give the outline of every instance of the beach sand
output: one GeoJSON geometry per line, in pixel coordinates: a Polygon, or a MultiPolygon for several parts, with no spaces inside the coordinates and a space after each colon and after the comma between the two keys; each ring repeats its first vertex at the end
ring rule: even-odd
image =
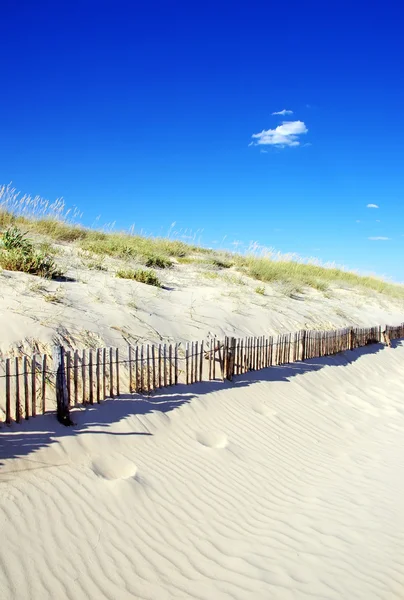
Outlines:
{"type": "Polygon", "coordinates": [[[374,346],[337,356],[277,367],[237,377],[233,382],[174,387],[147,398],[136,396],[107,401],[99,406],[74,411],[75,427],[63,429],[52,415],[37,417],[19,426],[3,427],[0,433],[0,588],[2,598],[19,600],[214,599],[373,599],[398,600],[404,598],[404,348],[398,343],[393,349],[374,346]]]}

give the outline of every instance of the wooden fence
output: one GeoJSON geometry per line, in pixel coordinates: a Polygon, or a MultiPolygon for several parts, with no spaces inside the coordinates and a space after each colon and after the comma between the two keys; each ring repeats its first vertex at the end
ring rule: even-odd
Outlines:
{"type": "Polygon", "coordinates": [[[125,355],[117,348],[104,348],[67,351],[58,346],[53,356],[40,355],[6,358],[0,365],[0,406],[4,407],[2,420],[8,424],[49,412],[56,412],[60,421],[69,424],[68,410],[73,406],[98,403],[107,398],[115,398],[124,393],[149,394],[155,390],[178,384],[190,385],[202,381],[223,380],[255,370],[331,355],[376,343],[387,343],[391,340],[404,338],[404,324],[397,327],[386,326],[383,332],[381,327],[363,328],[347,328],[334,331],[302,331],[281,335],[241,338],[227,337],[222,340],[215,337],[207,341],[187,343],[184,349],[181,344],[168,344],[129,346],[125,355]],[[64,414],[60,412],[61,405],[65,405],[64,414]]]}

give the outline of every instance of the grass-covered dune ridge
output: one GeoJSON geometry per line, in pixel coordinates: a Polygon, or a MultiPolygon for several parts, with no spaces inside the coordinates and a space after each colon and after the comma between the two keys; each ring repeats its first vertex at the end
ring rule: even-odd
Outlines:
{"type": "MultiPolygon", "coordinates": [[[[21,195],[9,185],[2,185],[0,189],[0,232],[3,233],[13,228],[25,234],[30,241],[32,252],[36,252],[34,246],[45,241],[49,243],[70,244],[82,251],[87,252],[94,256],[118,258],[129,262],[135,260],[146,267],[155,268],[169,268],[178,263],[199,263],[212,268],[213,272],[229,269],[263,283],[280,283],[285,284],[290,293],[300,293],[306,286],[325,293],[330,286],[352,287],[371,290],[397,298],[404,298],[404,286],[392,283],[376,276],[364,276],[357,273],[332,266],[318,264],[318,261],[306,262],[296,257],[253,250],[245,254],[213,250],[185,242],[180,239],[148,237],[129,232],[107,231],[84,227],[75,221],[81,217],[81,213],[76,209],[66,209],[63,200],[59,199],[51,203],[37,196],[21,195]]],[[[6,260],[3,255],[2,265],[4,269],[20,270],[18,261],[6,260]]],[[[49,253],[42,256],[43,260],[51,259],[52,251],[49,245],[49,253]]],[[[52,267],[57,271],[56,267],[52,261],[52,267]]]]}

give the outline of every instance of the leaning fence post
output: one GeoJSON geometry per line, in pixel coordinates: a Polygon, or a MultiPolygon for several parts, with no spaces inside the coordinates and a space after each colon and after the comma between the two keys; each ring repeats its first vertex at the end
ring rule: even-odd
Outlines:
{"type": "Polygon", "coordinates": [[[302,330],[304,331],[301,331],[301,356],[300,360],[303,361],[305,360],[306,356],[306,330],[302,330]]]}
{"type": "Polygon", "coordinates": [[[64,348],[61,346],[55,346],[53,353],[54,368],[56,373],[56,383],[55,388],[56,392],[57,418],[59,422],[66,426],[72,425],[69,412],[68,396],[66,376],[64,361],[64,348]]]}

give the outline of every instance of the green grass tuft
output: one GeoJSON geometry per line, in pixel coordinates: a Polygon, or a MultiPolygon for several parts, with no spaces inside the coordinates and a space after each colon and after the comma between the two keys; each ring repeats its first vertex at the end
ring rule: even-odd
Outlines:
{"type": "Polygon", "coordinates": [[[116,272],[116,277],[126,279],[134,280],[138,282],[157,287],[161,287],[161,283],[157,276],[155,272],[151,270],[141,269],[134,270],[132,269],[121,269],[116,272]]]}
{"type": "Polygon", "coordinates": [[[173,262],[169,259],[163,256],[155,254],[151,254],[145,258],[145,266],[151,268],[159,268],[163,269],[165,268],[169,268],[173,266],[173,262]]]}
{"type": "Polygon", "coordinates": [[[231,268],[234,264],[234,261],[227,260],[223,258],[219,257],[217,258],[212,258],[209,262],[215,266],[222,269],[227,269],[231,268]]]}

